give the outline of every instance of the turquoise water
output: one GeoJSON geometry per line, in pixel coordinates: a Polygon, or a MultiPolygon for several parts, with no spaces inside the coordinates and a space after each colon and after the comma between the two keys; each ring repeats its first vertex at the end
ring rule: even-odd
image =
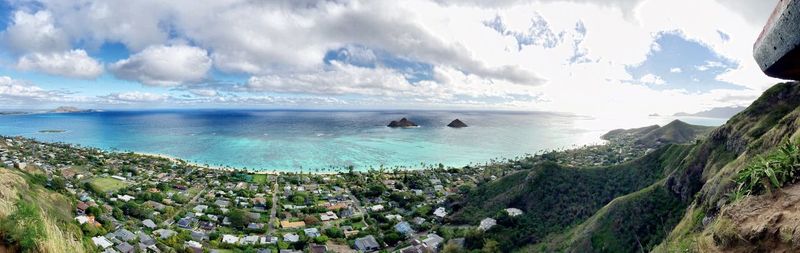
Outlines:
{"type": "MultiPolygon", "coordinates": [[[[668,123],[673,118],[603,119],[548,113],[526,112],[462,112],[428,111],[395,112],[385,111],[295,111],[261,110],[175,110],[171,111],[118,111],[66,114],[37,114],[0,116],[0,134],[8,136],[23,136],[51,142],[63,142],[111,150],[163,154],[202,164],[273,171],[326,171],[351,165],[361,169],[383,165],[389,168],[397,167],[419,168],[421,163],[460,166],[483,163],[495,158],[511,158],[544,150],[578,147],[582,145],[600,143],[599,136],[611,129],[668,123]],[[388,122],[406,117],[420,125],[418,128],[396,129],[385,127],[388,122]],[[449,128],[445,125],[455,118],[463,120],[470,127],[458,129],[449,128]],[[61,133],[41,133],[40,130],[66,130],[61,133]]],[[[720,125],[724,119],[684,118],[687,122],[705,125],[720,125]]]]}

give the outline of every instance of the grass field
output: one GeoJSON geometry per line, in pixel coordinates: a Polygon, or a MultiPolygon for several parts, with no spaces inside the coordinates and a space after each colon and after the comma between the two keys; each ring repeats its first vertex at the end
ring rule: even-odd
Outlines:
{"type": "Polygon", "coordinates": [[[104,192],[113,191],[126,187],[127,183],[123,181],[117,179],[111,178],[96,178],[92,179],[90,183],[94,189],[100,192],[104,192]]]}
{"type": "Polygon", "coordinates": [[[268,178],[268,176],[263,174],[254,174],[252,179],[254,183],[260,184],[264,184],[267,182],[268,178]]]}

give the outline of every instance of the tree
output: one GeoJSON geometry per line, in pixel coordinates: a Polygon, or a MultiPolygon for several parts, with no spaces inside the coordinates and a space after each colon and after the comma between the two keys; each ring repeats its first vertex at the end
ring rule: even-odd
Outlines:
{"type": "Polygon", "coordinates": [[[456,244],[452,242],[448,242],[444,247],[443,246],[442,253],[458,253],[463,251],[461,247],[456,244]]]}
{"type": "Polygon", "coordinates": [[[396,232],[392,232],[386,234],[383,239],[385,243],[389,244],[390,245],[395,245],[400,241],[404,239],[402,235],[401,235],[396,232]]]}
{"type": "Polygon", "coordinates": [[[318,218],[315,217],[315,215],[308,215],[304,217],[304,221],[306,224],[307,225],[312,226],[317,224],[320,222],[318,218]]]}
{"type": "Polygon", "coordinates": [[[230,221],[232,226],[238,228],[242,228],[246,226],[249,223],[247,215],[243,210],[236,208],[238,209],[235,209],[231,210],[228,217],[230,221]]]}
{"type": "Polygon", "coordinates": [[[484,244],[482,251],[485,253],[495,253],[500,252],[498,243],[497,242],[497,241],[491,239],[487,239],[484,244]]]}
{"type": "Polygon", "coordinates": [[[343,232],[340,228],[336,227],[332,227],[325,230],[324,231],[324,232],[328,237],[333,238],[344,238],[345,236],[343,232]]]}

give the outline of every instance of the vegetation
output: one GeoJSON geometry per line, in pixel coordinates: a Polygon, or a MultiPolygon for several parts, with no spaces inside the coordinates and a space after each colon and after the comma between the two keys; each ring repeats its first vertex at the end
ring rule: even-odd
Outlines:
{"type": "Polygon", "coordinates": [[[19,245],[20,249],[25,252],[33,252],[37,251],[39,242],[43,241],[46,237],[44,223],[38,206],[34,203],[23,201],[18,201],[16,206],[17,210],[6,217],[4,220],[0,221],[0,232],[6,242],[19,245]]]}
{"type": "Polygon", "coordinates": [[[91,188],[96,192],[101,193],[108,192],[112,192],[123,188],[127,186],[125,182],[120,180],[108,177],[102,178],[95,178],[90,181],[91,188]]]}
{"type": "Polygon", "coordinates": [[[693,146],[672,145],[658,150],[636,161],[613,166],[582,168],[566,168],[551,162],[546,162],[536,165],[534,169],[513,174],[477,188],[470,192],[463,202],[465,206],[454,215],[454,222],[477,224],[482,218],[491,217],[498,219],[498,225],[482,236],[487,239],[491,239],[498,242],[503,252],[529,244],[539,242],[549,234],[563,232],[565,228],[579,224],[594,214],[613,199],[645,188],[663,179],[670,173],[672,168],[677,168],[682,160],[676,158],[683,157],[693,146]],[[515,217],[509,222],[502,222],[502,210],[509,207],[515,207],[524,211],[523,216],[515,217]]]}
{"type": "Polygon", "coordinates": [[[786,184],[795,182],[800,174],[800,147],[790,142],[787,142],[776,150],[764,156],[757,156],[753,162],[743,170],[739,171],[736,181],[738,186],[733,196],[733,200],[737,200],[746,195],[763,193],[764,191],[769,192],[775,189],[781,188],[786,184]]]}

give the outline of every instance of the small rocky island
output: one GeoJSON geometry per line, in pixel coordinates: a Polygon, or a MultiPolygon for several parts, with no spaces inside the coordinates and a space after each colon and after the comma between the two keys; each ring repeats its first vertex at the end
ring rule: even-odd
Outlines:
{"type": "Polygon", "coordinates": [[[94,112],[94,110],[88,109],[81,109],[76,107],[70,106],[61,106],[57,108],[48,112],[53,113],[79,113],[90,112],[94,112]]]}
{"type": "Polygon", "coordinates": [[[461,119],[455,119],[446,126],[454,128],[459,128],[468,127],[468,125],[461,121],[459,120],[461,119]]]}
{"type": "Polygon", "coordinates": [[[397,121],[392,121],[386,126],[394,128],[401,127],[406,128],[413,127],[417,127],[419,126],[415,123],[411,121],[406,119],[407,118],[402,118],[401,120],[397,121]]]}

